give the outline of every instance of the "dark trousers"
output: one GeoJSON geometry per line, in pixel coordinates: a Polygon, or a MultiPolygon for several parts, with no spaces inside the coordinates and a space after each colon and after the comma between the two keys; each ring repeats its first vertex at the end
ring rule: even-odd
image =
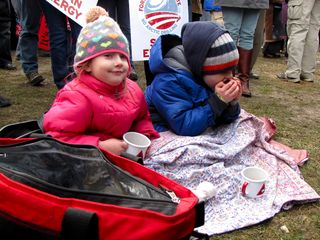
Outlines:
{"type": "Polygon", "coordinates": [[[12,63],[11,55],[10,51],[11,47],[10,38],[10,28],[11,24],[9,19],[9,21],[1,21],[0,19],[0,65],[4,66],[5,65],[9,63],[12,63]]]}
{"type": "Polygon", "coordinates": [[[9,0],[3,0],[5,1],[1,1],[0,6],[0,65],[4,66],[5,65],[9,63],[12,63],[11,52],[10,54],[11,46],[10,40],[11,34],[10,29],[11,25],[10,12],[10,4],[9,0]]]}

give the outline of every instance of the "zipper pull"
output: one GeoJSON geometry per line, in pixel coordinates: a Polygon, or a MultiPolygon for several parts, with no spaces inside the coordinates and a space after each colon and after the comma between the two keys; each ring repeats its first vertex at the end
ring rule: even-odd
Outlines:
{"type": "Polygon", "coordinates": [[[176,203],[180,203],[180,200],[173,191],[168,190],[166,191],[167,193],[171,198],[172,202],[176,203]]]}
{"type": "Polygon", "coordinates": [[[180,203],[180,198],[178,197],[177,196],[174,191],[168,189],[162,185],[161,184],[159,185],[160,189],[162,189],[166,194],[167,192],[167,195],[171,198],[172,202],[177,203],[177,204],[180,203]]]}

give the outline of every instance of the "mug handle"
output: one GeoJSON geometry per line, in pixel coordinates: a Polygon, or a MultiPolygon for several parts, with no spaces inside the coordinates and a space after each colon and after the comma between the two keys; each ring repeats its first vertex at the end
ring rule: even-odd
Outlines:
{"type": "Polygon", "coordinates": [[[244,196],[248,194],[246,194],[246,189],[248,185],[248,182],[244,182],[242,186],[241,191],[244,196]]]}

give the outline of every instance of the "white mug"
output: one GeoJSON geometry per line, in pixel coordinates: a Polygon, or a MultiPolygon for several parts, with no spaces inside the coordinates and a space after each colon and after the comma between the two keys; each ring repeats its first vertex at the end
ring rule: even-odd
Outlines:
{"type": "Polygon", "coordinates": [[[253,166],[252,167],[248,167],[244,168],[241,172],[242,179],[241,192],[244,196],[251,198],[261,197],[264,193],[266,188],[266,183],[268,176],[267,172],[261,168],[253,166]]]}
{"type": "Polygon", "coordinates": [[[126,152],[135,156],[140,157],[143,159],[145,158],[146,152],[151,143],[150,139],[144,135],[140,133],[134,132],[128,132],[123,135],[123,139],[128,145],[128,149],[127,147],[126,152]]]}

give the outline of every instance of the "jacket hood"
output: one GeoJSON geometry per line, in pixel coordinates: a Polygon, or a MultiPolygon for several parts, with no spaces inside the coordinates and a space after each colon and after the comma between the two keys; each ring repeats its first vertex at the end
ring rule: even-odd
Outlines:
{"type": "Polygon", "coordinates": [[[166,34],[168,35],[163,35],[159,36],[155,43],[153,45],[150,51],[150,56],[149,63],[150,69],[153,74],[165,73],[167,72],[178,71],[178,70],[171,66],[170,66],[164,62],[164,58],[167,53],[173,48],[177,46],[182,44],[181,38],[177,35],[171,34],[166,34]]]}
{"type": "Polygon", "coordinates": [[[193,74],[197,78],[202,78],[202,74],[201,69],[211,45],[216,41],[216,39],[227,31],[218,25],[213,22],[200,21],[198,22],[192,22],[184,24],[182,28],[181,33],[182,44],[184,48],[184,53],[189,66],[193,74]]]}

